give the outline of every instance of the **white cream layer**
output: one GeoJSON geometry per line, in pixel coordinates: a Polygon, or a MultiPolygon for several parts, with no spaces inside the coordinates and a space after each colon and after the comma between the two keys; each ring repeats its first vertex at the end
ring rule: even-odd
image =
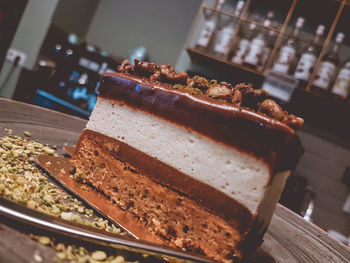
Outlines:
{"type": "Polygon", "coordinates": [[[277,174],[272,184],[268,184],[270,177],[268,166],[262,161],[248,154],[240,152],[234,148],[217,142],[207,137],[142,111],[136,110],[122,103],[116,103],[99,97],[86,128],[119,140],[165,163],[198,180],[218,189],[247,207],[252,214],[263,213],[263,218],[269,221],[286,179],[288,172],[277,174]]]}

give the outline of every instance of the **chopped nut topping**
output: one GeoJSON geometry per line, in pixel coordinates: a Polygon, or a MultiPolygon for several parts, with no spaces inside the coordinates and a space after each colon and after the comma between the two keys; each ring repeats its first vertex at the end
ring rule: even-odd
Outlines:
{"type": "Polygon", "coordinates": [[[214,85],[213,85],[206,91],[206,95],[207,95],[210,97],[218,99],[223,99],[227,100],[231,98],[232,97],[232,93],[233,91],[231,85],[230,85],[226,83],[222,83],[214,85]]]}
{"type": "Polygon", "coordinates": [[[138,61],[136,58],[135,60],[135,71],[138,72],[140,73],[138,74],[145,76],[149,76],[153,74],[158,68],[156,64],[150,62],[146,62],[138,61]]]}
{"type": "Polygon", "coordinates": [[[119,65],[117,69],[119,72],[130,73],[134,71],[135,67],[133,65],[132,66],[128,60],[124,60],[121,64],[122,65],[119,65]]]}
{"type": "Polygon", "coordinates": [[[184,72],[176,72],[174,68],[169,64],[157,66],[155,63],[139,61],[135,58],[135,66],[131,65],[128,60],[123,61],[121,65],[117,67],[119,72],[134,74],[149,78],[150,81],[157,81],[172,84],[172,88],[186,91],[194,95],[205,95],[214,99],[224,100],[235,105],[245,107],[273,118],[295,129],[301,128],[303,124],[303,119],[299,118],[284,111],[282,109],[277,103],[271,100],[267,100],[268,94],[265,90],[259,89],[254,89],[251,84],[246,84],[242,83],[232,87],[231,84],[224,82],[219,83],[215,80],[208,81],[206,78],[198,76],[191,78],[184,72]]]}
{"type": "Polygon", "coordinates": [[[124,60],[120,66],[116,69],[120,72],[129,73],[134,73],[141,76],[149,77],[151,81],[160,81],[171,84],[185,84],[188,78],[188,74],[184,72],[176,72],[174,68],[170,64],[157,66],[155,63],[147,62],[143,62],[135,59],[133,67],[128,60],[124,60]]]}
{"type": "Polygon", "coordinates": [[[284,118],[284,113],[282,109],[277,103],[272,100],[268,99],[266,99],[260,104],[259,108],[259,112],[261,112],[267,114],[267,115],[272,117],[277,120],[282,121],[284,118]]]}
{"type": "Polygon", "coordinates": [[[290,115],[280,107],[277,103],[272,100],[269,99],[265,99],[261,104],[260,102],[258,111],[267,115],[286,124],[295,129],[297,129],[301,128],[304,122],[304,120],[303,119],[291,114],[290,115]]]}

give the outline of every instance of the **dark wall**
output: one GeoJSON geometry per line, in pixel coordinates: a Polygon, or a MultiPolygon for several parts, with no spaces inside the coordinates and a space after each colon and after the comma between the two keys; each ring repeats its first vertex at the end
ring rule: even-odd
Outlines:
{"type": "Polygon", "coordinates": [[[102,0],[94,17],[87,36],[88,43],[93,43],[105,50],[113,54],[123,57],[129,57],[131,51],[138,46],[143,45],[149,50],[151,60],[158,63],[175,65],[190,28],[202,1],[203,0],[149,0],[145,1],[135,0],[116,0],[110,1],[106,0],[102,0]]]}
{"type": "Polygon", "coordinates": [[[71,32],[77,34],[80,38],[85,39],[87,33],[93,17],[98,6],[101,0],[60,0],[57,5],[52,21],[54,24],[67,32],[71,32]]]}
{"type": "Polygon", "coordinates": [[[0,0],[0,40],[1,38],[0,45],[0,71],[3,64],[8,49],[10,45],[23,12],[28,0],[0,0]]]}

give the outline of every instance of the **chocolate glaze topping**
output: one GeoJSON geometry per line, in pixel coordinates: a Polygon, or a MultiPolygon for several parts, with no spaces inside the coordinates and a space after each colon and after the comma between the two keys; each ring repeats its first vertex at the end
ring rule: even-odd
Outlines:
{"type": "Polygon", "coordinates": [[[148,112],[166,120],[190,129],[217,141],[233,147],[265,161],[269,166],[272,175],[279,171],[294,169],[303,151],[300,141],[296,133],[293,129],[279,121],[245,108],[234,105],[223,100],[215,100],[207,96],[197,94],[193,94],[187,90],[175,89],[170,85],[162,82],[152,81],[147,77],[138,76],[127,73],[110,73],[103,76],[99,89],[101,97],[115,101],[122,102],[132,107],[148,112]]]}
{"type": "Polygon", "coordinates": [[[201,94],[216,99],[224,100],[238,106],[244,107],[268,116],[277,120],[295,129],[298,129],[302,127],[304,120],[286,112],[275,102],[273,100],[267,99],[268,94],[265,90],[252,88],[252,84],[246,84],[242,83],[232,87],[232,85],[226,82],[221,82],[219,83],[215,80],[208,81],[208,80],[202,77],[196,76],[192,78],[188,77],[187,73],[183,72],[176,72],[170,64],[157,66],[155,63],[147,62],[142,62],[135,59],[135,65],[131,65],[128,60],[124,60],[118,68],[118,72],[127,73],[147,78],[151,81],[172,84],[173,88],[177,89],[186,90],[194,94],[201,94]]]}

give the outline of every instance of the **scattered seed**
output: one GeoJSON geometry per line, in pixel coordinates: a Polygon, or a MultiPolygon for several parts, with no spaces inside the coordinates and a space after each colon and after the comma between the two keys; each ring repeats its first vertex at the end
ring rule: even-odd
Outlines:
{"type": "MultiPolygon", "coordinates": [[[[40,143],[12,135],[0,137],[0,196],[11,200],[32,209],[55,216],[90,227],[94,227],[118,234],[121,233],[121,229],[111,224],[105,220],[96,216],[92,210],[84,206],[83,203],[65,192],[49,181],[47,177],[36,167],[35,162],[36,157],[41,154],[55,154],[54,149],[40,143]]],[[[56,258],[60,260],[66,260],[72,262],[100,262],[100,260],[115,263],[125,262],[124,257],[111,255],[107,258],[106,252],[100,251],[87,251],[84,247],[67,246],[62,243],[56,244],[50,238],[43,236],[36,236],[35,240],[40,243],[52,247],[57,251],[56,258]]],[[[85,179],[82,173],[77,173],[72,167],[68,172],[74,174],[82,183],[85,179]]],[[[33,261],[39,263],[44,261],[37,250],[33,255],[33,261]]],[[[92,189],[86,185],[83,185],[86,191],[92,189]]],[[[48,161],[47,166],[52,165],[48,161]]]]}
{"type": "Polygon", "coordinates": [[[52,155],[56,152],[54,151],[56,150],[46,147],[42,149],[48,154],[52,155]]]}
{"type": "Polygon", "coordinates": [[[24,131],[23,134],[27,137],[31,137],[32,136],[30,132],[28,131],[24,131]]]}
{"type": "Polygon", "coordinates": [[[103,251],[101,251],[97,250],[99,251],[94,251],[91,256],[92,256],[92,259],[100,261],[105,260],[107,257],[106,253],[103,251]]]}
{"type": "Polygon", "coordinates": [[[61,218],[65,220],[70,221],[73,217],[73,213],[71,212],[64,212],[61,214],[61,218]]]}
{"type": "Polygon", "coordinates": [[[66,254],[63,252],[58,252],[57,254],[56,252],[56,257],[62,260],[65,259],[66,259],[66,254]]]}
{"type": "Polygon", "coordinates": [[[50,238],[49,238],[45,236],[41,236],[41,238],[40,236],[38,240],[41,244],[45,245],[48,245],[50,242],[50,238]]]}
{"type": "Polygon", "coordinates": [[[123,256],[117,256],[116,258],[111,261],[111,263],[121,263],[125,262],[125,260],[123,256]]]}
{"type": "Polygon", "coordinates": [[[81,172],[77,172],[73,175],[73,179],[78,182],[82,182],[84,178],[83,173],[81,172]]]}
{"type": "Polygon", "coordinates": [[[90,189],[88,186],[84,185],[82,185],[81,188],[82,190],[89,191],[90,189]]]}
{"type": "Polygon", "coordinates": [[[43,261],[43,260],[38,251],[36,250],[33,255],[33,257],[34,261],[39,263],[43,261]]]}

